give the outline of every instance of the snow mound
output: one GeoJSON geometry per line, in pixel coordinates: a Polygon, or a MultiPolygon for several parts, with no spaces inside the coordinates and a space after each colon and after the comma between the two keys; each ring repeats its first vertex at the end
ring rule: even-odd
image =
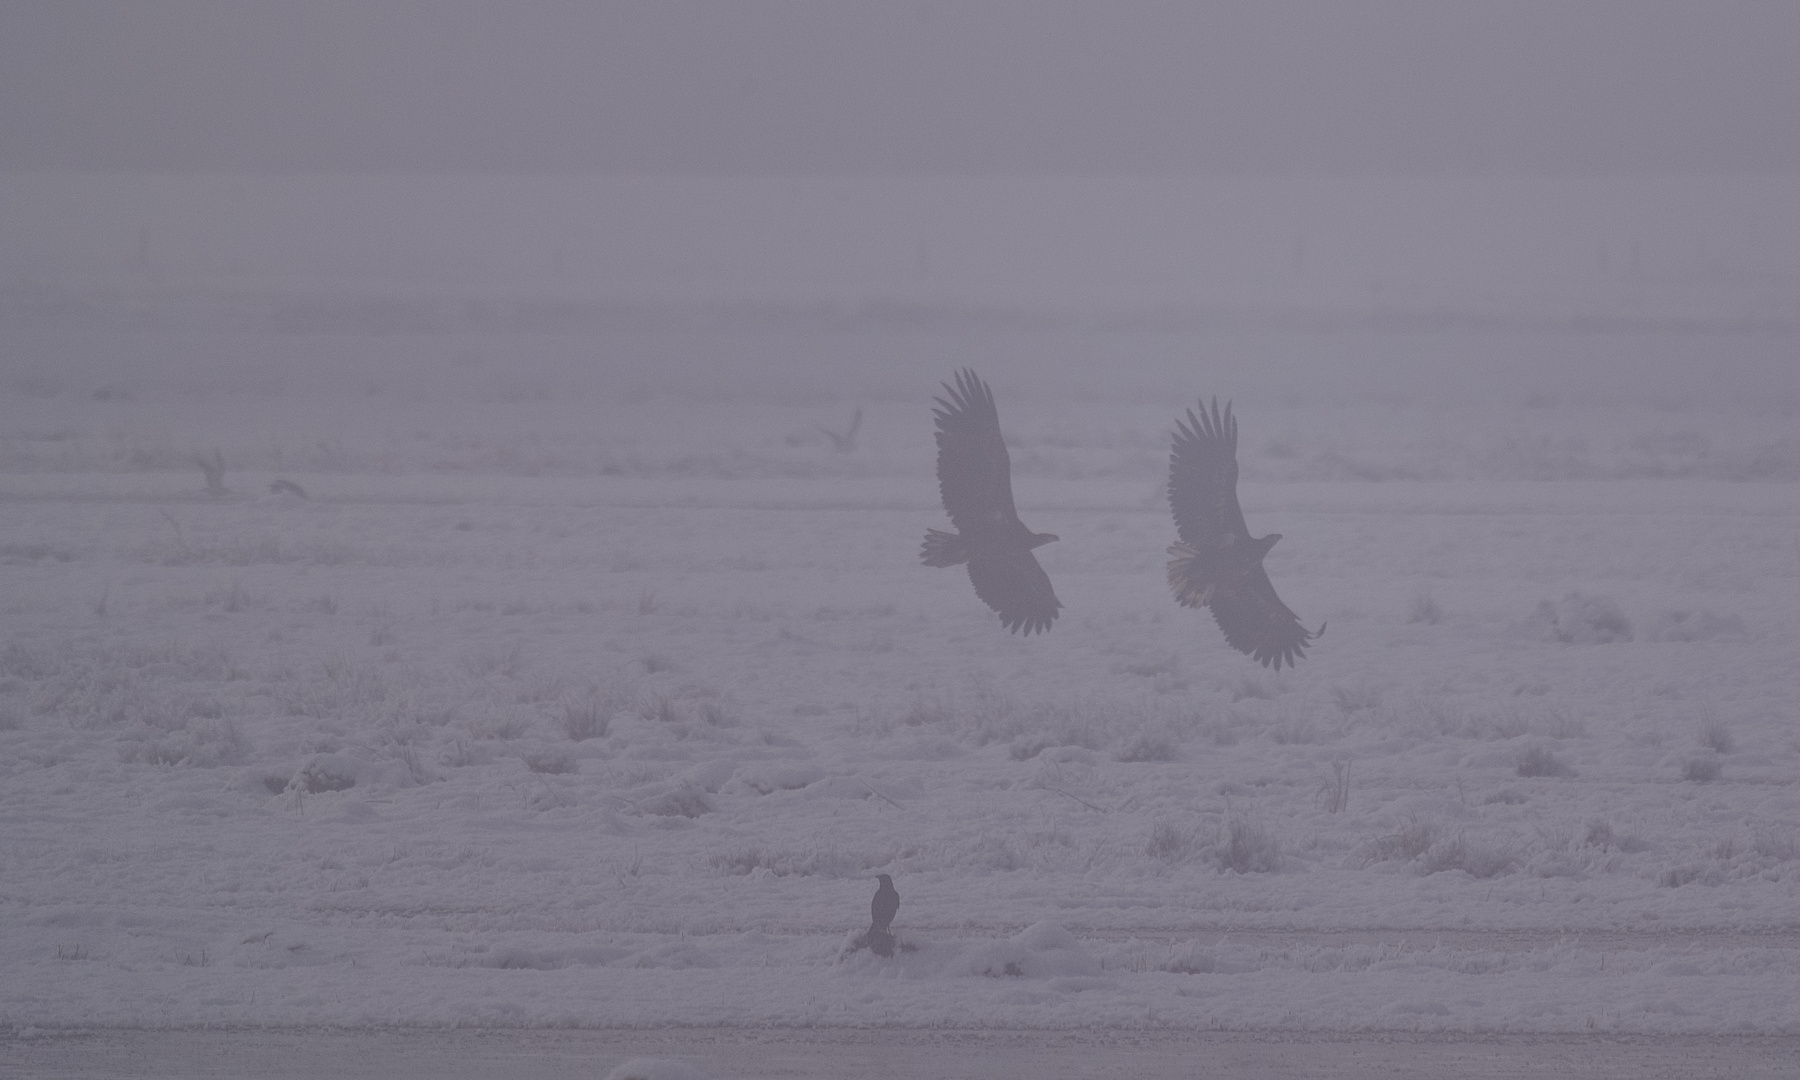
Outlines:
{"type": "Polygon", "coordinates": [[[1102,962],[1081,947],[1076,938],[1062,926],[1048,921],[1034,924],[1018,934],[1001,941],[970,943],[924,941],[909,935],[895,934],[892,956],[878,955],[866,931],[848,934],[839,948],[838,962],[855,974],[888,974],[908,978],[979,977],[1047,978],[1073,980],[1065,989],[1085,989],[1080,981],[1099,975],[1102,962]]]}
{"type": "MultiPolygon", "coordinates": [[[[772,762],[764,762],[738,767],[733,778],[720,789],[723,793],[761,796],[780,791],[794,791],[803,789],[826,778],[826,771],[814,765],[772,762]]],[[[860,796],[867,798],[866,790],[860,796]]]]}
{"type": "Polygon", "coordinates": [[[626,797],[635,813],[654,816],[696,818],[712,812],[713,808],[704,788],[685,779],[648,785],[629,793],[626,797]]]}
{"type": "Polygon", "coordinates": [[[1649,640],[1667,642],[1689,642],[1714,640],[1743,641],[1749,637],[1742,618],[1736,615],[1719,615],[1705,608],[1694,610],[1672,610],[1663,612],[1653,618],[1646,636],[1649,640]]]}
{"type": "Polygon", "coordinates": [[[299,764],[284,789],[285,794],[292,796],[341,792],[354,789],[363,794],[387,794],[412,784],[407,769],[398,762],[377,759],[352,749],[333,752],[313,754],[299,764]]]}
{"type": "Polygon", "coordinates": [[[1048,921],[1035,924],[1010,939],[969,950],[961,959],[956,973],[971,976],[1040,978],[1058,976],[1096,976],[1101,970],[1100,961],[1082,948],[1074,936],[1060,925],[1048,921]]]}

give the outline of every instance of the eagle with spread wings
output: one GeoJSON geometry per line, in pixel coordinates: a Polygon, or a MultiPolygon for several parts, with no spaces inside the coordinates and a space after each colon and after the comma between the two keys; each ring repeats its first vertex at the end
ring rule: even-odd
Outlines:
{"type": "Polygon", "coordinates": [[[1209,412],[1205,401],[1200,402],[1198,415],[1190,408],[1173,436],[1168,493],[1180,541],[1169,548],[1168,579],[1177,600],[1182,606],[1210,608],[1229,645],[1269,667],[1294,666],[1304,655],[1305,647],[1325,630],[1310,632],[1278,597],[1263,566],[1263,559],[1282,534],[1251,538],[1237,496],[1237,423],[1228,401],[1222,413],[1215,396],[1209,412]]]}
{"type": "Polygon", "coordinates": [[[927,529],[920,560],[927,566],[946,567],[965,563],[977,596],[998,614],[1005,628],[1028,635],[1049,630],[1061,606],[1044,571],[1031,550],[1058,539],[1054,534],[1032,532],[1018,519],[1012,494],[1009,455],[1002,438],[992,390],[969,369],[957,372],[954,385],[943,383],[947,397],[935,397],[937,471],[943,504],[956,532],[927,529]]]}

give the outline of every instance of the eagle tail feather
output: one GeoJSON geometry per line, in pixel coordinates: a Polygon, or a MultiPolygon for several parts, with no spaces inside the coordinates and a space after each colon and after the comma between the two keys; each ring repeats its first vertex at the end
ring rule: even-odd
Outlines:
{"type": "Polygon", "coordinates": [[[921,562],[925,565],[935,567],[946,567],[966,563],[969,557],[968,549],[963,537],[957,533],[948,533],[934,529],[928,529],[921,550],[921,562]]]}
{"type": "Polygon", "coordinates": [[[1184,542],[1178,542],[1167,549],[1169,554],[1177,556],[1167,564],[1167,580],[1179,604],[1189,607],[1203,607],[1208,605],[1213,597],[1215,582],[1199,580],[1195,572],[1200,553],[1196,548],[1184,542]]]}

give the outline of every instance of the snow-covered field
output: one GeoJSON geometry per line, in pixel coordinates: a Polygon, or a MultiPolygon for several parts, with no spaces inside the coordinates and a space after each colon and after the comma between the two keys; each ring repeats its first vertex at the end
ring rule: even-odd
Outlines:
{"type": "Polygon", "coordinates": [[[8,331],[0,435],[0,1022],[13,1028],[220,1025],[709,1025],[1800,1034],[1800,401],[1791,336],[1299,331],[1034,333],[1002,329],[384,336],[19,327],[8,331]],[[1296,671],[1273,675],[1226,647],[1209,617],[1174,606],[1161,571],[1174,530],[1159,490],[1177,410],[1211,392],[1237,398],[1249,525],[1285,534],[1268,564],[1283,599],[1326,634],[1296,671]],[[959,574],[916,564],[923,529],[938,524],[928,402],[939,381],[967,362],[995,386],[1025,523],[1062,539],[1038,553],[1067,609],[1046,637],[1008,636],[959,574]],[[849,949],[881,871],[902,894],[894,959],[849,949]],[[191,456],[218,448],[231,495],[210,498],[191,456]],[[859,406],[866,416],[852,452],[829,444],[859,406]]]}

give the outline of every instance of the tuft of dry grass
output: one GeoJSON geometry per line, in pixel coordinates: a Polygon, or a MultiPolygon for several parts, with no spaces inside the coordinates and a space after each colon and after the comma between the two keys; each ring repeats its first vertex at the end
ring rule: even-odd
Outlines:
{"type": "Polygon", "coordinates": [[[597,692],[584,698],[572,700],[565,699],[558,704],[555,715],[559,726],[570,740],[578,742],[593,738],[605,737],[609,733],[612,711],[597,692]]]}
{"type": "Polygon", "coordinates": [[[1469,839],[1461,833],[1455,838],[1433,846],[1423,857],[1421,865],[1425,873],[1430,874],[1453,870],[1461,870],[1478,879],[1486,879],[1508,873],[1516,868],[1518,861],[1517,853],[1509,846],[1469,839]]]}
{"type": "Polygon", "coordinates": [[[533,723],[531,716],[518,712],[507,711],[491,717],[477,726],[475,732],[479,737],[506,741],[513,741],[525,737],[531,730],[533,723]]]}
{"type": "Polygon", "coordinates": [[[1130,740],[1115,753],[1115,759],[1124,763],[1147,762],[1170,762],[1177,759],[1177,748],[1173,737],[1163,733],[1141,733],[1130,740]]]}
{"type": "Polygon", "coordinates": [[[1375,709],[1381,704],[1382,696],[1379,689],[1365,684],[1357,687],[1335,686],[1330,690],[1330,696],[1342,715],[1347,718],[1355,712],[1375,709]]]}
{"type": "Polygon", "coordinates": [[[747,875],[764,869],[777,876],[816,876],[838,878],[861,876],[876,868],[888,865],[892,859],[891,851],[871,851],[853,852],[834,847],[817,847],[806,850],[776,850],[753,846],[712,854],[707,860],[709,867],[717,873],[729,876],[747,875]]]}
{"type": "Polygon", "coordinates": [[[1411,624],[1437,625],[1443,620],[1444,612],[1427,589],[1415,595],[1409,607],[1406,621],[1411,624]]]}
{"type": "Polygon", "coordinates": [[[640,703],[639,714],[642,719],[671,724],[679,722],[681,717],[673,698],[666,695],[657,695],[646,699],[640,703]]]}
{"type": "Polygon", "coordinates": [[[932,724],[948,723],[954,719],[956,714],[953,703],[942,695],[928,698],[924,697],[915,698],[907,712],[901,719],[901,723],[907,726],[921,726],[932,724]]]}
{"type": "Polygon", "coordinates": [[[459,663],[464,672],[473,677],[479,678],[494,675],[510,678],[517,677],[527,665],[522,645],[514,644],[509,647],[486,646],[469,650],[460,657],[459,663]]]}
{"type": "Polygon", "coordinates": [[[1340,760],[1331,762],[1332,776],[1323,782],[1319,791],[1320,800],[1324,810],[1329,814],[1341,813],[1347,809],[1350,786],[1349,775],[1350,771],[1349,762],[1340,760]]]}
{"type": "Polygon", "coordinates": [[[1731,754],[1735,748],[1735,740],[1730,729],[1721,721],[1711,720],[1703,727],[1698,736],[1699,744],[1719,754],[1731,754]]]}
{"type": "Polygon", "coordinates": [[[578,762],[568,750],[560,747],[540,747],[521,753],[521,759],[530,772],[541,774],[565,774],[577,772],[579,768],[578,762]]]}
{"type": "Polygon", "coordinates": [[[1153,824],[1144,848],[1144,855],[1174,863],[1185,862],[1195,854],[1196,838],[1191,831],[1182,829],[1170,822],[1160,821],[1153,824]]]}
{"type": "Polygon", "coordinates": [[[1763,857],[1782,862],[1800,859],[1800,835],[1791,829],[1776,829],[1771,827],[1757,830],[1754,836],[1753,849],[1763,857]]]}
{"type": "Polygon", "coordinates": [[[1560,602],[1542,601],[1530,620],[1540,638],[1547,641],[1569,644],[1598,644],[1633,641],[1632,625],[1616,601],[1609,597],[1570,592],[1560,602]]]}
{"type": "Polygon", "coordinates": [[[1522,777],[1571,777],[1576,775],[1576,771],[1558,758],[1547,748],[1533,745],[1521,752],[1516,768],[1517,774],[1522,777]]]}
{"type": "Polygon", "coordinates": [[[1273,700],[1279,689],[1279,676],[1262,677],[1252,674],[1244,674],[1229,691],[1233,703],[1247,699],[1273,700]]]}
{"type": "Polygon", "coordinates": [[[1239,873],[1272,872],[1280,869],[1283,859],[1279,841],[1271,831],[1261,824],[1237,817],[1225,825],[1225,834],[1213,848],[1213,857],[1221,869],[1239,873]]]}
{"type": "Polygon", "coordinates": [[[1359,858],[1361,865],[1390,860],[1412,861],[1430,850],[1437,837],[1436,827],[1414,816],[1395,832],[1377,838],[1366,845],[1359,858]]]}
{"type": "Polygon", "coordinates": [[[1714,757],[1691,758],[1684,763],[1682,771],[1683,780],[1700,783],[1713,782],[1722,776],[1722,764],[1714,757]]]}

